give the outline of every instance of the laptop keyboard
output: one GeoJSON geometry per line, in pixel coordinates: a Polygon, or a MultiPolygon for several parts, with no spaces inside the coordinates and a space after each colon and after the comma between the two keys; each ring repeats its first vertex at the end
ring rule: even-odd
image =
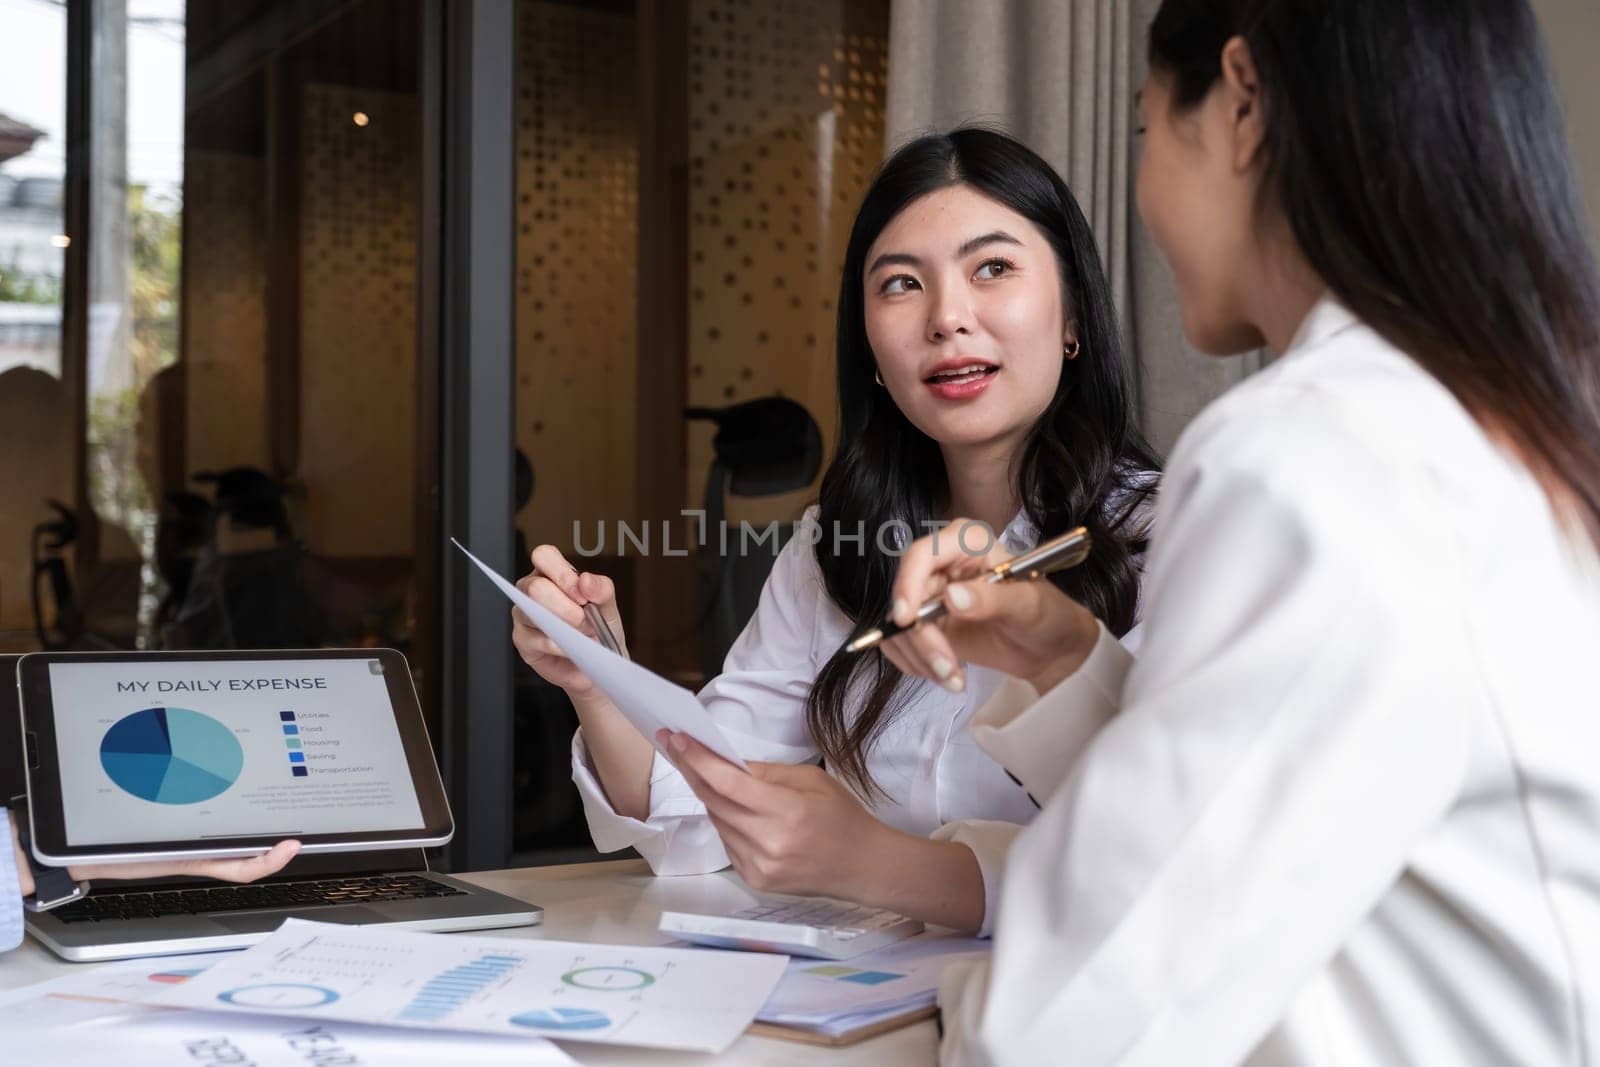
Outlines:
{"type": "Polygon", "coordinates": [[[53,910],[49,914],[65,923],[76,923],[195,915],[279,908],[299,908],[434,898],[465,895],[460,889],[415,875],[364,877],[123,893],[96,893],[53,910]]]}

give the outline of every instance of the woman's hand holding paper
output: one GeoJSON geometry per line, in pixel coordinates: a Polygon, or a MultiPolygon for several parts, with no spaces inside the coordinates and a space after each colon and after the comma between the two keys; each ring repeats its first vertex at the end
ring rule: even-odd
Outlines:
{"type": "Polygon", "coordinates": [[[657,738],[706,808],[737,874],[756,891],[828,896],[897,912],[910,917],[964,931],[977,932],[985,914],[985,889],[974,853],[964,844],[935,840],[894,829],[871,815],[851,792],[819,766],[749,762],[749,775],[725,761],[686,735],[662,731],[657,738]]]}
{"type": "Polygon", "coordinates": [[[665,751],[706,807],[734,868],[747,885],[759,891],[864,898],[863,885],[870,879],[874,840],[891,830],[870,815],[850,792],[818,766],[749,761],[750,774],[745,773],[684,734],[662,731],[659,738],[665,751]]]}

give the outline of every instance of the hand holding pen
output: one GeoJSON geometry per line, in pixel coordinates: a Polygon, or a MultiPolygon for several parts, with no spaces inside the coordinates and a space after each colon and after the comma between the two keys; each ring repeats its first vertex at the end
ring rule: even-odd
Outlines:
{"type": "Polygon", "coordinates": [[[1089,552],[1088,536],[1081,528],[1046,542],[1037,549],[1014,558],[998,545],[980,558],[962,550],[954,533],[970,520],[957,519],[950,528],[914,542],[901,559],[893,591],[891,616],[875,629],[887,631],[874,642],[869,631],[852,643],[864,649],[880,643],[884,654],[906,674],[933,679],[955,693],[966,688],[961,662],[981,664],[1030,682],[1042,693],[1076,670],[1099,639],[1100,625],[1093,615],[1050,583],[1033,579],[1082,562],[1089,552]]]}
{"type": "MultiPolygon", "coordinates": [[[[613,582],[603,575],[578,571],[553,545],[539,545],[532,553],[533,571],[517,582],[518,588],[569,624],[589,634],[610,650],[626,657],[627,653],[613,582]]],[[[566,690],[575,703],[598,695],[591,681],[551,640],[518,610],[513,608],[513,642],[520,656],[544,678],[566,690]]]]}
{"type": "MultiPolygon", "coordinates": [[[[1087,557],[1092,548],[1091,539],[1085,527],[1078,527],[1019,556],[1007,558],[986,568],[979,580],[989,583],[1017,580],[1031,581],[1079,564],[1087,557]]],[[[875,628],[867,631],[846,645],[846,651],[852,653],[863,651],[922,623],[932,621],[946,614],[946,603],[941,597],[934,597],[925,601],[904,625],[896,619],[893,613],[875,628]]]]}

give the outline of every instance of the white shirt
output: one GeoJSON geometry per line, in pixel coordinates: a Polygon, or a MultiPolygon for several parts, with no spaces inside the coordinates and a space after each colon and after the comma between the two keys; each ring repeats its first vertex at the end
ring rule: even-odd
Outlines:
{"type": "MultiPolygon", "coordinates": [[[[930,682],[907,679],[907,701],[869,750],[865,766],[887,797],[863,802],[876,818],[903,831],[955,840],[968,846],[976,855],[986,888],[986,914],[998,895],[998,878],[1012,838],[1038,811],[1021,786],[973,742],[966,723],[1004,678],[983,668],[970,668],[966,693],[953,694],[930,682]]],[[[727,654],[723,673],[704,686],[698,697],[744,758],[789,763],[815,762],[819,754],[805,722],[805,700],[821,668],[848,637],[852,624],[827,595],[812,545],[798,535],[781,551],[763,589],[755,615],[727,654]]],[[[658,875],[698,874],[723,869],[730,861],[704,807],[675,768],[657,752],[651,769],[650,814],[644,822],[621,815],[611,806],[594,771],[580,730],[573,739],[573,772],[596,848],[604,852],[634,846],[658,875]]],[[[1013,555],[1036,546],[1039,533],[1024,514],[1019,514],[998,538],[1013,555]]],[[[1136,645],[1137,627],[1126,640],[1136,645]]]]}
{"type": "Polygon", "coordinates": [[[1012,680],[979,715],[973,734],[1047,803],[1015,841],[1004,877],[993,961],[947,974],[943,988],[946,1062],[1154,1065],[1595,1064],[1600,1056],[1600,567],[1581,532],[1566,537],[1528,472],[1496,448],[1444,387],[1330,299],[1314,308],[1287,355],[1210,406],[1180,440],[1163,483],[1146,579],[1146,632],[1137,665],[1104,637],[1082,669],[1042,699],[1012,680]],[[1063,741],[1075,711],[1098,700],[1111,721],[1063,741]]]}

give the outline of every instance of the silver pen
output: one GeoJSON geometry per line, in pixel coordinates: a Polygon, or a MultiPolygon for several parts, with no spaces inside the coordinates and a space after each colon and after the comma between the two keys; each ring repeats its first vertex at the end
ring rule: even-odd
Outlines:
{"type": "MultiPolygon", "coordinates": [[[[982,580],[991,583],[1019,580],[1036,580],[1046,575],[1083,563],[1093,546],[1087,528],[1078,527],[1044,543],[1030,551],[1003,562],[988,571],[982,580]]],[[[883,641],[913,628],[920,623],[934,620],[948,613],[942,594],[922,604],[910,625],[900,626],[887,617],[876,627],[864,633],[846,645],[846,652],[854,653],[873,648],[883,641]]]]}
{"type": "MultiPolygon", "coordinates": [[[[603,647],[615,654],[626,657],[614,635],[599,609],[592,602],[585,602],[582,607],[585,617],[595,632],[596,638],[603,647]]],[[[536,566],[534,573],[539,574],[536,566]]],[[[572,568],[576,575],[576,568],[572,568]]]]}
{"type": "Polygon", "coordinates": [[[594,629],[598,640],[608,651],[618,655],[624,655],[619,644],[600,611],[593,603],[587,602],[582,606],[586,618],[594,629]]]}

